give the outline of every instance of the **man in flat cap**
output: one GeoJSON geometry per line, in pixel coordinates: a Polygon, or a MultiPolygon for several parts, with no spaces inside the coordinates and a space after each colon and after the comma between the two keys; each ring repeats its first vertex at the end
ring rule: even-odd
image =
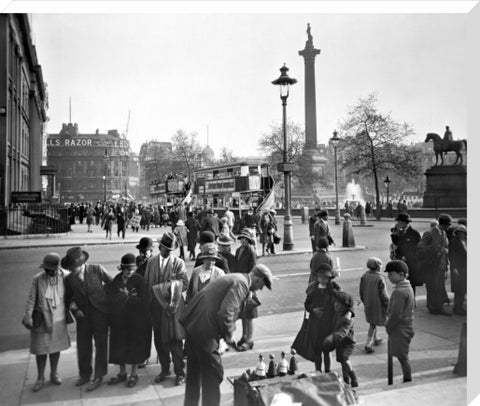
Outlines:
{"type": "Polygon", "coordinates": [[[449,300],[446,290],[445,283],[445,275],[448,269],[448,249],[449,243],[447,235],[447,231],[451,224],[451,217],[447,214],[441,213],[438,218],[438,226],[434,226],[424,233],[418,245],[418,255],[421,260],[421,265],[426,285],[427,301],[427,307],[430,313],[436,315],[440,314],[449,316],[452,315],[443,308],[443,304],[449,300]]]}
{"type": "Polygon", "coordinates": [[[245,300],[251,292],[263,289],[264,285],[271,290],[273,277],[270,270],[263,264],[256,264],[249,274],[235,273],[228,274],[212,281],[196,295],[188,305],[181,318],[181,322],[185,327],[186,335],[187,361],[188,365],[184,406],[199,405],[200,395],[202,391],[202,404],[212,406],[220,405],[220,385],[223,379],[223,368],[219,349],[219,341],[222,337],[228,345],[235,348],[235,341],[232,335],[236,328],[236,322],[245,300]]]}

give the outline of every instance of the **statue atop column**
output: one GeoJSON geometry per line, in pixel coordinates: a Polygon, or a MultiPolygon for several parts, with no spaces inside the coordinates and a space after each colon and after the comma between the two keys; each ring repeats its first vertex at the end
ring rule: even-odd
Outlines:
{"type": "Polygon", "coordinates": [[[307,35],[306,48],[313,48],[313,37],[311,34],[311,30],[310,23],[307,23],[307,29],[306,31],[307,35]]]}

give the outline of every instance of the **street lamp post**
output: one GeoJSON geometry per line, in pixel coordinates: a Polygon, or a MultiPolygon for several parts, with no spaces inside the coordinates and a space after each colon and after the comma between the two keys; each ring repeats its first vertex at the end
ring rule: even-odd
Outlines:
{"type": "Polygon", "coordinates": [[[105,149],[104,154],[104,174],[103,178],[104,182],[104,201],[106,204],[107,188],[107,162],[108,158],[109,158],[107,149],[105,149]]]}
{"type": "Polygon", "coordinates": [[[289,95],[289,87],[297,82],[297,80],[288,76],[288,69],[285,64],[280,69],[281,74],[279,78],[271,82],[271,83],[280,87],[280,97],[282,101],[283,113],[283,162],[278,164],[278,171],[284,173],[285,195],[284,235],[283,242],[283,250],[286,251],[293,250],[294,246],[293,239],[293,226],[291,216],[291,174],[294,164],[288,161],[287,130],[286,120],[287,122],[286,111],[287,99],[289,95]]]}
{"type": "Polygon", "coordinates": [[[335,180],[335,189],[336,201],[335,220],[335,224],[338,225],[341,223],[340,214],[339,204],[338,191],[338,184],[337,163],[337,148],[340,141],[340,139],[336,130],[333,132],[333,136],[330,140],[331,143],[334,149],[334,158],[335,180]]]}
{"type": "MultiPolygon", "coordinates": [[[[384,180],[384,184],[386,188],[386,208],[388,211],[389,203],[389,186],[391,182],[391,181],[388,176],[388,174],[384,180]]],[[[388,216],[391,216],[391,213],[387,213],[388,216]]]]}

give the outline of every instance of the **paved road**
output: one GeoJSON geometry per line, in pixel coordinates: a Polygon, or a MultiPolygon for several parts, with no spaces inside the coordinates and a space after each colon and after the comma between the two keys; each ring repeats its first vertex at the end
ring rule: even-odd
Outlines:
{"type": "MultiPolygon", "coordinates": [[[[39,271],[38,267],[46,252],[54,251],[63,256],[68,247],[64,246],[46,247],[39,248],[19,248],[0,251],[2,262],[2,269],[0,273],[0,308],[9,310],[0,313],[0,351],[28,347],[28,333],[21,324],[25,302],[33,275],[39,271]]],[[[269,265],[277,278],[274,291],[270,295],[262,291],[261,298],[263,302],[262,314],[280,314],[303,309],[304,291],[308,278],[310,253],[301,253],[297,255],[280,255],[263,257],[259,261],[269,265]]],[[[358,282],[368,256],[379,256],[385,263],[388,259],[388,243],[386,239],[391,222],[376,222],[370,227],[353,227],[357,245],[366,247],[362,250],[350,251],[332,251],[332,255],[339,258],[343,271],[339,281],[345,290],[358,297],[358,282]]],[[[116,268],[122,255],[127,252],[136,252],[134,241],[122,244],[108,245],[89,245],[84,248],[90,253],[90,262],[102,264],[113,276],[118,272],[116,268]]],[[[309,247],[307,225],[295,224],[294,233],[296,249],[309,247]]],[[[332,225],[332,233],[337,244],[341,247],[342,235],[342,227],[332,225]]],[[[150,231],[151,236],[158,237],[165,229],[150,231]]],[[[53,239],[52,244],[66,243],[67,239],[53,239]]],[[[187,260],[187,268],[191,271],[193,264],[187,260]]],[[[426,229],[427,224],[420,223],[420,226],[426,229]]]]}

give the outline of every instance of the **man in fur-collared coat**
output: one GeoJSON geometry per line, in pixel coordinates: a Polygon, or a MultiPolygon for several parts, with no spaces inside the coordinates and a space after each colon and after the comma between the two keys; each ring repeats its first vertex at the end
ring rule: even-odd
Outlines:
{"type": "Polygon", "coordinates": [[[170,362],[170,353],[174,366],[174,370],[176,377],[176,385],[183,384],[185,377],[185,367],[183,359],[183,352],[182,341],[185,337],[184,327],[180,325],[178,320],[184,310],[184,300],[182,294],[188,288],[188,279],[184,261],[170,253],[176,248],[176,240],[174,234],[166,231],[159,242],[160,254],[150,257],[147,263],[145,275],[149,297],[149,309],[154,335],[154,342],[159,358],[161,366],[161,372],[154,380],[158,383],[164,381],[169,374],[170,362]]]}

